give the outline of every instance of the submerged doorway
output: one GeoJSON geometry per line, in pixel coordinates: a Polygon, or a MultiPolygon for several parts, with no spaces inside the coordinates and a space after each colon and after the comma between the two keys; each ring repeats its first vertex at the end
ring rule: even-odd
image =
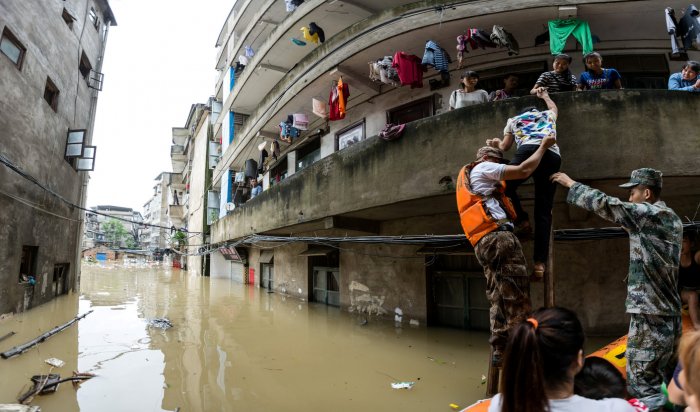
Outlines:
{"type": "Polygon", "coordinates": [[[310,299],[313,301],[336,307],[340,307],[340,283],[339,254],[336,248],[322,246],[310,246],[302,255],[308,256],[309,273],[310,299]]]}
{"type": "Polygon", "coordinates": [[[489,303],[486,297],[486,282],[481,267],[473,255],[437,255],[426,258],[433,263],[427,268],[428,316],[428,322],[430,326],[443,326],[476,330],[489,330],[489,303]]]}

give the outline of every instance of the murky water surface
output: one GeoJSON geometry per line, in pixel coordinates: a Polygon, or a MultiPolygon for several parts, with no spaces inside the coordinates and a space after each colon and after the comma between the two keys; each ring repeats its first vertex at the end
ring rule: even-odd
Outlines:
{"type": "Polygon", "coordinates": [[[69,295],[0,322],[0,336],[12,330],[18,334],[0,343],[1,351],[25,342],[89,309],[95,311],[77,324],[18,357],[0,361],[0,403],[11,403],[28,388],[31,375],[48,373],[51,367],[43,362],[52,356],[65,361],[66,365],[51,371],[65,377],[75,370],[98,374],[75,390],[70,384],[62,384],[56,393],[34,398],[44,411],[172,411],[179,407],[181,411],[449,411],[450,402],[464,407],[484,396],[482,377],[487,372],[487,334],[449,329],[404,326],[397,329],[392,322],[371,320],[363,325],[361,320],[338,309],[283,296],[225,280],[192,277],[182,270],[83,266],[81,296],[69,295]],[[168,317],[175,327],[165,330],[148,327],[148,319],[168,317]],[[392,382],[415,381],[412,390],[390,388],[392,382]]]}

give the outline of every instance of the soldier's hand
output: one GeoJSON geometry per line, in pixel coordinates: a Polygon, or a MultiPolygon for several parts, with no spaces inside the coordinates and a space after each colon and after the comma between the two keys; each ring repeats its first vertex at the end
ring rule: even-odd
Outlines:
{"type": "Polygon", "coordinates": [[[542,140],[541,144],[544,148],[548,148],[552,146],[556,143],[556,137],[554,134],[550,134],[542,140]]]}
{"type": "Polygon", "coordinates": [[[565,187],[570,188],[570,187],[577,182],[572,179],[566,174],[562,172],[558,172],[550,176],[550,180],[555,183],[558,183],[565,187]]]}

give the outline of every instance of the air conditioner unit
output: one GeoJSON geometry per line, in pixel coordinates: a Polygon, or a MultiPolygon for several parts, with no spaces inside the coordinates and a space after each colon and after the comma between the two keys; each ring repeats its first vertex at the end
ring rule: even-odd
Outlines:
{"type": "Polygon", "coordinates": [[[558,11],[558,18],[561,19],[573,19],[577,18],[577,6],[559,6],[558,11]]]}

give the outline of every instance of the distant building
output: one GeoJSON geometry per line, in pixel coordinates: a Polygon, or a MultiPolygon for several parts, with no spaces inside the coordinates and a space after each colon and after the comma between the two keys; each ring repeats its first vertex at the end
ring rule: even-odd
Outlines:
{"type": "Polygon", "coordinates": [[[57,0],[0,1],[0,155],[0,290],[0,313],[19,312],[46,302],[79,286],[83,211],[73,206],[84,207],[88,177],[87,172],[94,169],[96,150],[92,143],[96,106],[103,79],[102,69],[108,30],[117,23],[107,0],[63,1],[57,0]],[[37,283],[27,281],[32,276],[37,283]]]}
{"type": "Polygon", "coordinates": [[[145,203],[143,216],[144,222],[154,226],[146,226],[142,231],[142,236],[141,236],[143,247],[153,251],[157,249],[162,250],[169,247],[170,230],[165,228],[169,228],[168,209],[168,205],[169,185],[171,181],[171,173],[167,172],[162,172],[153,180],[156,182],[153,187],[153,195],[150,200],[145,203]]]}
{"type": "Polygon", "coordinates": [[[84,250],[96,246],[107,245],[117,248],[124,248],[139,249],[141,246],[141,235],[143,218],[141,213],[130,208],[117,206],[104,205],[91,207],[90,210],[97,213],[86,212],[85,225],[82,248],[84,250]],[[105,222],[109,221],[111,217],[116,218],[125,228],[127,235],[116,245],[109,239],[105,235],[103,226],[105,222]]]}

